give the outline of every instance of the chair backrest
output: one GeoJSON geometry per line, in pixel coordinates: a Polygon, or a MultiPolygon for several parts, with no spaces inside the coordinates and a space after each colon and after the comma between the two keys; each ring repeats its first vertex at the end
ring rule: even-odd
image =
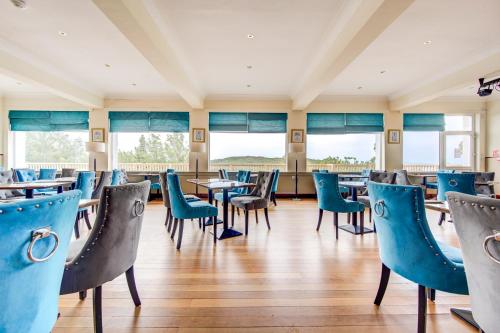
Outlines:
{"type": "Polygon", "coordinates": [[[173,174],[173,172],[168,172],[168,168],[166,172],[160,172],[159,175],[159,179],[162,195],[163,202],[165,207],[170,208],[171,208],[168,186],[167,175],[169,174],[173,174]]]}
{"type": "Polygon", "coordinates": [[[61,173],[61,177],[76,177],[76,169],[72,168],[62,168],[61,173]]]}
{"type": "Polygon", "coordinates": [[[318,206],[321,209],[331,211],[339,211],[344,209],[346,205],[346,202],[342,196],[339,189],[338,178],[338,174],[334,173],[323,173],[319,172],[317,173],[313,173],[313,177],[316,190],[317,194],[318,206]]]}
{"type": "Polygon", "coordinates": [[[22,182],[27,182],[37,180],[35,170],[31,169],[15,169],[17,181],[22,182]]]}
{"type": "Polygon", "coordinates": [[[396,177],[395,179],[395,183],[399,185],[412,185],[411,181],[409,179],[408,175],[407,170],[395,170],[396,177]]]}
{"type": "Polygon", "coordinates": [[[175,173],[175,169],[171,168],[167,168],[166,173],[175,173]]]}
{"type": "Polygon", "coordinates": [[[438,192],[437,196],[438,200],[445,201],[446,199],[446,193],[451,191],[474,195],[476,194],[475,187],[475,174],[457,173],[447,173],[437,172],[438,188],[438,192]]]}
{"type": "Polygon", "coordinates": [[[478,183],[484,183],[493,182],[495,178],[495,172],[463,172],[466,173],[473,173],[475,176],[475,181],[476,183],[475,185],[476,193],[489,196],[493,196],[495,194],[494,185],[492,184],[477,184],[478,183]]]}
{"type": "Polygon", "coordinates": [[[43,168],[39,170],[39,179],[46,180],[51,180],[56,178],[57,170],[58,169],[53,169],[43,168]]]}
{"type": "Polygon", "coordinates": [[[112,172],[108,171],[102,171],[99,178],[99,181],[96,186],[92,193],[91,198],[94,199],[99,199],[103,190],[104,187],[107,186],[111,185],[112,177],[112,172]]]}
{"type": "Polygon", "coordinates": [[[112,180],[111,185],[114,186],[120,185],[122,181],[121,179],[122,177],[122,171],[119,169],[113,169],[112,172],[112,180]]]}
{"type": "Polygon", "coordinates": [[[123,169],[120,169],[121,173],[120,184],[118,185],[123,185],[128,183],[129,181],[128,175],[126,170],[122,168],[123,169]]]}
{"type": "Polygon", "coordinates": [[[81,171],[78,175],[75,187],[75,189],[81,190],[82,194],[81,198],[84,199],[91,199],[94,188],[95,180],[95,172],[93,171],[81,171]]]}
{"type": "Polygon", "coordinates": [[[372,170],[370,169],[363,169],[361,173],[362,176],[365,177],[369,177],[370,174],[372,170]]]}
{"type": "Polygon", "coordinates": [[[319,169],[318,172],[321,173],[328,173],[330,172],[326,169],[319,169]]]}
{"type": "MultiPolygon", "coordinates": [[[[14,181],[13,175],[13,171],[11,170],[6,170],[4,171],[0,171],[0,183],[13,183],[14,181]]],[[[0,199],[6,199],[17,196],[25,196],[20,191],[16,190],[0,190],[0,199]]]]}
{"type": "Polygon", "coordinates": [[[192,208],[188,203],[184,196],[180,185],[179,176],[174,173],[168,173],[167,176],[167,183],[169,199],[171,207],[172,215],[176,218],[182,219],[189,215],[189,213],[192,208]]]}
{"type": "Polygon", "coordinates": [[[219,169],[219,178],[222,179],[229,179],[229,177],[228,173],[226,169],[219,169]]]}
{"type": "Polygon", "coordinates": [[[474,319],[485,333],[498,331],[498,306],[500,302],[500,294],[498,290],[498,284],[500,273],[500,200],[479,197],[453,192],[448,192],[448,200],[455,227],[460,240],[464,263],[471,299],[471,305],[474,319]],[[485,252],[485,246],[489,253],[485,252]]]}
{"type": "Polygon", "coordinates": [[[1,278],[0,289],[1,300],[0,323],[0,332],[50,332],[58,316],[59,291],[69,244],[80,197],[80,191],[69,191],[59,195],[48,196],[6,204],[0,204],[0,251],[1,255],[0,274],[1,278]],[[41,262],[35,261],[44,259],[53,252],[53,255],[41,262]],[[58,237],[58,246],[54,239],[58,237]],[[32,243],[32,250],[28,252],[32,243]]]}
{"type": "MultiPolygon", "coordinates": [[[[251,172],[249,171],[243,170],[239,170],[237,174],[236,179],[238,182],[242,182],[247,183],[250,181],[251,172]]],[[[248,192],[248,188],[237,188],[235,191],[241,194],[245,194],[248,192]]]]}
{"type": "Polygon", "coordinates": [[[135,263],[144,213],[150,187],[150,180],[142,182],[116,186],[105,186],[100,201],[95,222],[85,243],[81,249],[66,266],[61,287],[61,294],[66,294],[88,289],[94,288],[114,279],[129,269],[135,263]]]}
{"type": "Polygon", "coordinates": [[[272,187],[272,183],[274,178],[274,171],[272,172],[267,172],[260,171],[258,174],[256,181],[256,185],[248,195],[252,196],[256,196],[270,201],[272,187]]]}
{"type": "Polygon", "coordinates": [[[460,276],[460,272],[464,274],[463,265],[454,263],[444,255],[437,243],[428,225],[424,204],[424,196],[422,188],[417,186],[406,186],[369,182],[368,187],[370,195],[370,203],[373,210],[381,261],[394,272],[420,285],[443,291],[463,294],[467,294],[467,286],[464,276],[460,276]]]}
{"type": "Polygon", "coordinates": [[[369,181],[380,183],[390,184],[394,184],[396,180],[396,174],[395,172],[377,171],[370,171],[369,177],[369,181]]]}
{"type": "Polygon", "coordinates": [[[272,193],[276,193],[277,192],[279,179],[280,174],[280,170],[278,169],[273,169],[274,173],[275,173],[272,186],[272,193]]]}

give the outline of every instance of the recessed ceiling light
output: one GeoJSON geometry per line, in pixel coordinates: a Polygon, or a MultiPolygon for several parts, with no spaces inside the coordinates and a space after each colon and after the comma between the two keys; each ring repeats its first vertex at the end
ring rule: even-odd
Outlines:
{"type": "Polygon", "coordinates": [[[67,33],[63,31],[58,31],[58,34],[63,37],[66,37],[67,35],[67,33]]]}
{"type": "Polygon", "coordinates": [[[363,88],[362,86],[358,86],[357,89],[359,90],[363,88]]]}
{"type": "Polygon", "coordinates": [[[247,38],[252,39],[255,37],[253,34],[247,34],[247,38]]]}
{"type": "Polygon", "coordinates": [[[246,67],[247,69],[251,69],[254,67],[251,65],[247,65],[246,67]]]}
{"type": "Polygon", "coordinates": [[[104,64],[105,67],[110,68],[111,66],[112,65],[105,63],[107,64],[104,64]]]}
{"type": "Polygon", "coordinates": [[[430,40],[428,40],[424,42],[424,45],[431,45],[432,43],[432,41],[430,40]]]}
{"type": "Polygon", "coordinates": [[[386,73],[386,70],[382,70],[381,69],[380,74],[382,74],[386,73]]]}
{"type": "Polygon", "coordinates": [[[247,84],[246,86],[247,88],[251,88],[252,87],[251,84],[247,84]]]}
{"type": "Polygon", "coordinates": [[[17,85],[22,85],[22,83],[20,82],[16,82],[17,85]]]}
{"type": "Polygon", "coordinates": [[[132,86],[137,86],[137,84],[135,83],[131,83],[132,86]]]}

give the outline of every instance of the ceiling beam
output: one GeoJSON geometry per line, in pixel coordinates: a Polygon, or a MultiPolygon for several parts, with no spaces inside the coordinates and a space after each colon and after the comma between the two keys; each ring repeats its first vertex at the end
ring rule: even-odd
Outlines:
{"type": "MultiPolygon", "coordinates": [[[[359,1],[354,5],[357,7],[352,10],[345,9],[344,17],[339,17],[339,24],[334,27],[332,32],[336,38],[332,38],[330,44],[325,50],[321,57],[305,78],[302,84],[292,98],[293,98],[293,108],[299,110],[303,110],[330,85],[333,80],[351,63],[390,25],[416,0],[372,0],[368,1],[359,1]]],[[[347,3],[350,5],[355,2],[347,3]]]]}
{"type": "Polygon", "coordinates": [[[498,74],[500,70],[500,52],[498,52],[456,71],[426,84],[419,87],[404,94],[390,99],[389,106],[391,110],[401,110],[427,102],[444,95],[455,90],[467,87],[472,83],[476,83],[480,77],[487,77],[498,74]]]}
{"type": "Polygon", "coordinates": [[[14,56],[0,49],[0,73],[19,81],[41,87],[45,89],[49,92],[55,95],[85,106],[92,108],[100,108],[103,104],[103,98],[93,94],[66,80],[52,74],[24,60],[14,56]]]}
{"type": "Polygon", "coordinates": [[[160,29],[155,22],[154,18],[150,15],[142,0],[92,0],[97,6],[119,30],[154,67],[160,74],[192,108],[203,108],[203,101],[204,97],[195,84],[194,80],[187,74],[177,57],[172,46],[162,33],[160,29]]]}

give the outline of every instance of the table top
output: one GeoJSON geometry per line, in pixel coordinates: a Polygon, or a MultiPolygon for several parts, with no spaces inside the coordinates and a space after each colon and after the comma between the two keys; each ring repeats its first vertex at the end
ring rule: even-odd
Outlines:
{"type": "Polygon", "coordinates": [[[217,189],[230,189],[234,188],[251,187],[256,185],[253,183],[248,183],[240,182],[232,180],[213,178],[209,179],[189,179],[186,181],[212,190],[217,189]]]}
{"type": "Polygon", "coordinates": [[[368,176],[364,176],[360,174],[338,174],[338,177],[341,178],[345,178],[358,179],[369,178],[368,176]]]}
{"type": "Polygon", "coordinates": [[[366,183],[365,182],[357,181],[339,181],[339,185],[354,188],[364,188],[366,187],[366,183]]]}
{"type": "Polygon", "coordinates": [[[444,202],[432,200],[428,201],[425,201],[425,208],[436,211],[449,214],[450,212],[448,202],[444,202]]]}
{"type": "Polygon", "coordinates": [[[0,184],[0,190],[16,190],[37,189],[41,189],[61,186],[64,185],[70,185],[74,182],[68,181],[58,181],[60,182],[53,181],[48,182],[50,181],[44,182],[46,181],[42,182],[34,182],[12,183],[6,183],[0,184]]]}
{"type": "Polygon", "coordinates": [[[40,179],[32,182],[36,183],[40,183],[55,182],[62,182],[67,183],[65,182],[70,182],[72,183],[77,181],[77,178],[75,177],[59,177],[61,178],[49,179],[40,179]]]}
{"type": "Polygon", "coordinates": [[[100,199],[81,199],[79,202],[79,208],[85,208],[99,204],[100,199]]]}
{"type": "Polygon", "coordinates": [[[130,176],[141,176],[146,177],[159,176],[159,172],[151,172],[149,173],[136,173],[132,174],[131,172],[130,176]]]}

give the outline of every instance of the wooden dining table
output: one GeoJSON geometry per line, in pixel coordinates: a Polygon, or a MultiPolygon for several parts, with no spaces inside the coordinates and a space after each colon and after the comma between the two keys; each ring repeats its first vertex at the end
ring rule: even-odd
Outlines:
{"type": "MultiPolygon", "coordinates": [[[[338,227],[341,229],[356,235],[362,234],[369,233],[373,232],[373,230],[364,226],[364,221],[361,221],[361,225],[358,225],[357,220],[357,213],[352,213],[352,224],[346,224],[338,227]]],[[[350,188],[351,197],[352,201],[357,201],[357,194],[358,190],[366,189],[366,183],[362,181],[339,181],[339,186],[344,186],[350,188]]]]}
{"type": "Polygon", "coordinates": [[[62,193],[64,189],[64,186],[70,186],[74,183],[70,181],[43,180],[43,181],[37,180],[39,181],[25,182],[20,182],[6,183],[0,184],[0,190],[16,190],[25,191],[25,197],[28,199],[32,199],[34,195],[34,190],[52,188],[57,188],[57,193],[62,193]]]}
{"type": "Polygon", "coordinates": [[[242,235],[242,233],[229,226],[229,218],[228,213],[229,199],[228,194],[229,190],[240,188],[247,188],[255,186],[255,183],[250,183],[240,182],[233,180],[222,179],[214,178],[209,179],[189,179],[186,181],[207,189],[208,191],[208,200],[211,205],[213,202],[213,191],[222,191],[223,195],[223,220],[222,218],[223,230],[217,230],[217,238],[221,240],[242,235]]]}

